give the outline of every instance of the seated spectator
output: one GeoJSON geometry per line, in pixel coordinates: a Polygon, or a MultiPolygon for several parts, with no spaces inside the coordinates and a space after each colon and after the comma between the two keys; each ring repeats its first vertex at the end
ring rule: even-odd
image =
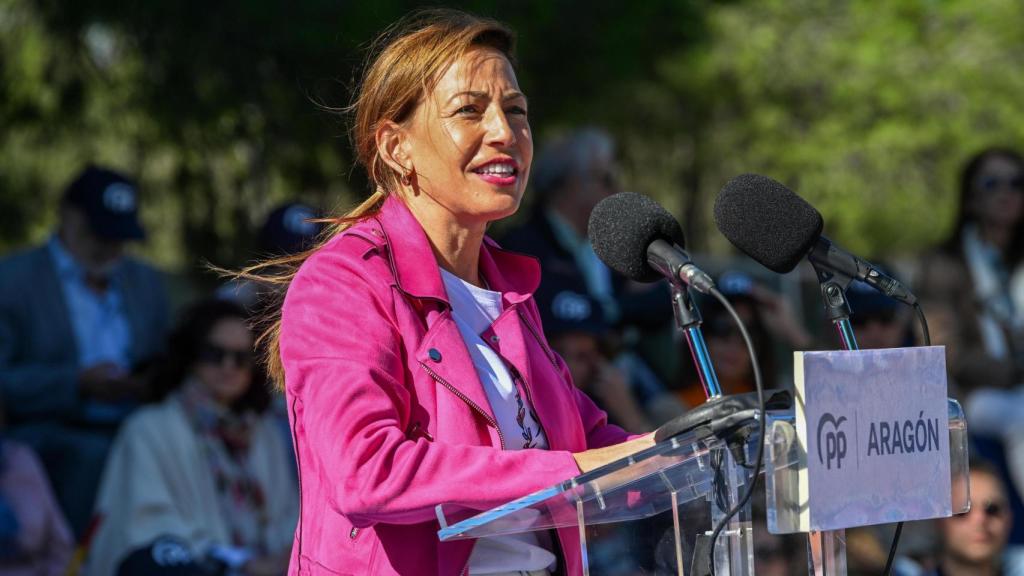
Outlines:
{"type": "Polygon", "coordinates": [[[0,260],[0,388],[5,400],[10,437],[29,444],[39,455],[52,481],[58,501],[76,533],[81,535],[88,523],[103,464],[117,426],[146,394],[142,369],[160,350],[166,337],[167,305],[161,278],[155,270],[123,254],[126,243],[144,237],[137,215],[136,185],[119,173],[89,166],[68,186],[61,200],[58,229],[46,243],[0,260]]]}
{"type": "Polygon", "coordinates": [[[74,544],[70,528],[58,506],[41,463],[29,447],[9,439],[0,439],[0,574],[7,576],[62,576],[66,571],[74,551],[74,544]]]}
{"type": "Polygon", "coordinates": [[[136,549],[127,555],[117,569],[116,576],[216,576],[225,573],[225,564],[209,559],[202,563],[194,557],[187,543],[178,538],[166,536],[161,536],[151,543],[136,549]]]}
{"type": "Polygon", "coordinates": [[[853,281],[847,289],[847,298],[851,308],[850,320],[860,349],[879,349],[912,346],[915,342],[911,323],[913,316],[910,308],[878,291],[874,288],[859,281],[853,281]]]}
{"type": "Polygon", "coordinates": [[[966,394],[980,387],[1007,388],[1020,383],[1024,361],[1024,314],[1013,296],[1013,285],[1024,278],[1024,270],[1020,265],[1024,255],[1024,159],[1014,150],[993,148],[983,151],[970,160],[963,171],[960,186],[960,214],[954,232],[944,244],[924,259],[916,284],[916,292],[923,301],[927,301],[929,315],[939,308],[943,316],[955,319],[953,329],[941,331],[949,337],[948,341],[932,337],[934,343],[947,345],[948,363],[952,377],[966,394]]]}
{"type": "MultiPolygon", "coordinates": [[[[717,282],[720,291],[728,299],[747,329],[753,342],[760,366],[765,390],[776,386],[777,376],[774,345],[778,343],[790,349],[805,350],[813,348],[813,340],[797,319],[787,301],[779,295],[758,284],[747,274],[735,270],[722,273],[717,282]]],[[[723,394],[739,394],[755,391],[753,368],[743,337],[730,314],[715,300],[704,298],[698,302],[703,319],[702,329],[711,359],[723,394]]],[[[676,391],[678,397],[688,408],[696,406],[706,401],[706,393],[699,381],[693,362],[684,363],[683,387],[676,391]]],[[[691,354],[688,348],[681,353],[690,358],[691,354]]]]}
{"type": "MultiPolygon", "coordinates": [[[[316,238],[323,229],[323,224],[315,221],[317,217],[316,211],[310,206],[299,202],[288,202],[280,205],[270,212],[259,231],[256,249],[262,259],[299,253],[312,247],[316,238]]],[[[237,302],[250,311],[258,310],[261,300],[272,288],[244,278],[235,278],[218,289],[217,296],[237,302]]]]}
{"type": "Polygon", "coordinates": [[[968,513],[938,520],[937,524],[940,537],[938,567],[931,574],[938,576],[995,576],[1019,573],[1008,570],[1009,562],[1017,563],[1017,559],[1006,556],[1007,538],[1013,521],[1008,504],[1005,489],[995,471],[982,462],[972,462],[970,476],[971,509],[968,513]]]}
{"type": "Polygon", "coordinates": [[[546,335],[552,347],[564,359],[576,386],[585,392],[603,409],[608,413],[609,422],[635,433],[648,432],[654,428],[638,404],[631,390],[628,375],[620,370],[609,361],[602,349],[602,339],[606,336],[608,328],[603,319],[603,313],[597,302],[585,295],[566,290],[559,292],[552,300],[542,299],[538,301],[546,335]]]}
{"type": "Polygon", "coordinates": [[[1016,492],[1018,502],[1024,493],[1024,421],[1021,417],[1024,412],[1024,386],[1019,386],[1011,390],[1004,390],[984,388],[976,390],[964,405],[971,435],[976,442],[987,440],[987,447],[997,453],[986,455],[992,460],[1005,462],[1005,467],[1012,485],[1008,490],[1016,492]]]}
{"type": "Polygon", "coordinates": [[[675,373],[676,359],[672,354],[651,353],[650,339],[671,340],[672,318],[671,301],[666,282],[639,284],[613,272],[597,257],[587,237],[588,222],[593,209],[601,200],[622,191],[614,139],[607,133],[598,128],[583,128],[568,133],[544,146],[534,162],[531,173],[536,203],[526,221],[503,236],[499,241],[504,248],[536,256],[542,266],[542,281],[534,297],[551,299],[562,289],[589,296],[598,303],[609,326],[620,331],[629,331],[646,338],[642,344],[633,347],[634,352],[645,355],[645,360],[663,380],[675,373]]]}
{"type": "Polygon", "coordinates": [[[158,377],[157,392],[166,395],[160,404],[142,409],[125,423],[116,441],[104,473],[96,511],[98,528],[86,564],[87,573],[96,576],[108,575],[128,553],[164,534],[181,538],[200,559],[214,558],[249,575],[281,575],[287,568],[297,515],[298,497],[287,449],[271,417],[266,414],[270,394],[263,381],[254,379],[253,336],[246,324],[246,313],[240,306],[226,301],[214,300],[197,304],[188,311],[171,338],[169,359],[158,377]]]}

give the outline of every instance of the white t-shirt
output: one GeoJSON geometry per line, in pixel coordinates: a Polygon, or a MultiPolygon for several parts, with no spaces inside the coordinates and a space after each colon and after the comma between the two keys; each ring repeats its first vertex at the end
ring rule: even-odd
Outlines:
{"type": "MultiPolygon", "coordinates": [[[[480,336],[503,311],[501,293],[477,287],[441,268],[441,273],[452,309],[453,317],[466,345],[490,404],[492,412],[504,438],[506,451],[528,448],[548,449],[548,443],[524,392],[520,390],[503,360],[480,336]]],[[[549,550],[539,545],[536,533],[481,538],[475,546],[469,562],[470,575],[549,569],[557,559],[549,550]]]]}

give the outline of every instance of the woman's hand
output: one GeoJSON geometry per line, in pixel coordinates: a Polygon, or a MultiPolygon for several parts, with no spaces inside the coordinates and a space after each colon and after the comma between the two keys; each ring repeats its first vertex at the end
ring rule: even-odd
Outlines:
{"type": "Polygon", "coordinates": [[[588,450],[572,454],[582,474],[650,447],[655,444],[653,432],[626,442],[602,448],[588,450]]]}

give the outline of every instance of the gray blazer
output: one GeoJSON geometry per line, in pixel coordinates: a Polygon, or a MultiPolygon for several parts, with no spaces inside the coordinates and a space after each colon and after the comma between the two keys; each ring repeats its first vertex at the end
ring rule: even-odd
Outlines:
{"type": "MultiPolygon", "coordinates": [[[[27,421],[61,420],[73,415],[78,404],[78,350],[65,299],[52,257],[45,244],[9,256],[0,261],[0,392],[11,425],[27,421]]],[[[132,337],[131,359],[133,366],[151,358],[163,348],[169,321],[167,299],[160,272],[136,260],[127,257],[117,272],[117,280],[123,288],[122,298],[132,337]]]]}

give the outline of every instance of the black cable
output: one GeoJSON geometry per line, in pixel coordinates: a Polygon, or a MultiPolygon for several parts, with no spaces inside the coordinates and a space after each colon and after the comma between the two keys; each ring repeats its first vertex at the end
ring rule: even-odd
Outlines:
{"type": "Polygon", "coordinates": [[[730,315],[738,327],[745,343],[751,360],[760,411],[758,445],[752,477],[748,483],[741,498],[716,525],[711,536],[709,555],[709,566],[712,576],[716,576],[714,558],[716,540],[731,518],[737,514],[749,501],[753,494],[757,478],[763,465],[764,449],[766,430],[765,400],[761,373],[754,345],[744,324],[728,301],[717,288],[711,288],[709,293],[719,301],[730,315]]]}
{"type": "MultiPolygon", "coordinates": [[[[883,576],[889,576],[891,573],[904,523],[899,521],[894,535],[883,574],[883,576]]],[[[925,346],[930,346],[931,344],[929,329],[922,307],[916,302],[913,307],[920,324],[921,329],[925,346]]]]}
{"type": "Polygon", "coordinates": [[[899,541],[904,524],[902,521],[897,524],[895,532],[883,574],[885,576],[890,576],[896,554],[899,541]]]}
{"type": "Polygon", "coordinates": [[[922,332],[925,347],[926,346],[931,346],[931,343],[928,325],[922,308],[917,302],[913,306],[920,324],[922,332]]]}

